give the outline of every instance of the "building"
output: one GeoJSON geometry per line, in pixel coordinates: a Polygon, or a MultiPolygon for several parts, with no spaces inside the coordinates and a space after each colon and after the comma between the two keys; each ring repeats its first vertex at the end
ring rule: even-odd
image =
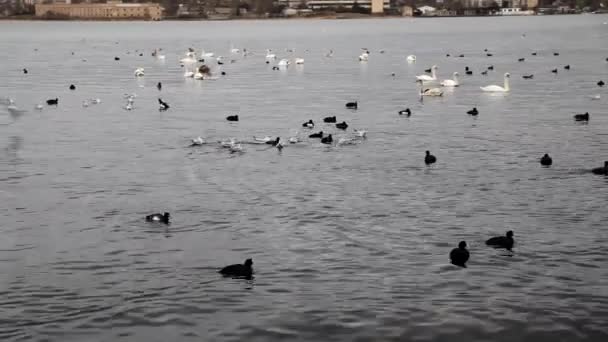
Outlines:
{"type": "Polygon", "coordinates": [[[133,3],[126,4],[115,2],[103,4],[92,4],[88,3],[76,4],[71,4],[69,0],[64,3],[40,4],[35,4],[35,14],[37,17],[56,16],[67,17],[77,19],[132,19],[136,18],[140,19],[157,21],[162,19],[162,7],[158,4],[153,3],[131,4],[133,3]]]}
{"type": "MultiPolygon", "coordinates": [[[[371,3],[371,14],[383,14],[384,12],[384,1],[382,0],[372,0],[371,3]]],[[[390,0],[389,2],[389,7],[390,5],[390,0]]]]}
{"type": "Polygon", "coordinates": [[[417,9],[421,11],[423,16],[430,16],[435,15],[436,8],[435,7],[427,6],[421,6],[423,7],[417,7],[419,8],[417,9]]]}
{"type": "MultiPolygon", "coordinates": [[[[360,7],[371,9],[372,7],[372,0],[311,0],[307,2],[308,7],[315,10],[320,9],[330,9],[340,7],[351,8],[356,2],[360,7]]],[[[390,8],[390,0],[382,0],[382,8],[385,10],[390,8]]]]}

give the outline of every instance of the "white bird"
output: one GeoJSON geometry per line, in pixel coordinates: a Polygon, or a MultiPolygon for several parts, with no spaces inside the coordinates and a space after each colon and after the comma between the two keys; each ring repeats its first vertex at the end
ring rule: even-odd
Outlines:
{"type": "Polygon", "coordinates": [[[271,53],[272,51],[271,49],[267,49],[266,60],[272,60],[276,59],[276,54],[271,53]]]}
{"type": "Polygon", "coordinates": [[[300,65],[304,64],[304,59],[302,58],[296,58],[295,60],[295,64],[300,65]]]}
{"type": "Polygon", "coordinates": [[[509,82],[510,74],[505,72],[504,77],[504,87],[503,87],[496,85],[491,85],[483,87],[480,87],[482,91],[487,92],[508,92],[510,91],[509,82]]]}
{"type": "Polygon", "coordinates": [[[85,100],[82,105],[84,106],[82,107],[88,107],[89,105],[89,101],[85,100]]]}
{"type": "Polygon", "coordinates": [[[127,106],[126,104],[125,109],[129,111],[133,109],[133,108],[131,103],[127,103],[127,106]]]}
{"type": "Polygon", "coordinates": [[[201,52],[201,57],[205,57],[209,58],[210,57],[214,57],[214,53],[212,52],[205,52],[204,48],[201,52]]]}
{"type": "Polygon", "coordinates": [[[182,65],[188,65],[193,64],[197,62],[196,56],[192,53],[191,54],[190,52],[191,56],[188,56],[179,60],[182,65]]]}
{"type": "Polygon", "coordinates": [[[290,64],[289,60],[285,59],[281,59],[278,63],[277,65],[280,67],[286,67],[290,64]]]}
{"type": "Polygon", "coordinates": [[[101,100],[98,98],[94,98],[96,99],[90,99],[90,102],[93,104],[97,104],[101,103],[101,100]]]}
{"type": "Polygon", "coordinates": [[[601,98],[600,94],[595,94],[597,95],[591,95],[589,96],[591,100],[600,100],[601,98]]]}
{"type": "Polygon", "coordinates": [[[459,74],[458,72],[454,72],[453,75],[453,79],[451,79],[443,80],[440,84],[441,86],[448,87],[457,87],[461,84],[459,84],[459,80],[458,78],[459,74]]]}
{"type": "Polygon", "coordinates": [[[430,88],[424,89],[422,80],[421,82],[420,80],[416,81],[420,84],[420,91],[419,95],[422,97],[423,96],[429,96],[436,97],[441,96],[443,95],[443,91],[439,88],[430,88]]]}
{"type": "Polygon", "coordinates": [[[43,105],[42,104],[38,104],[34,107],[36,108],[34,109],[41,110],[43,109],[43,105]]]}
{"type": "Polygon", "coordinates": [[[140,68],[142,67],[135,69],[134,75],[137,77],[140,77],[144,76],[144,68],[140,68]]]}
{"type": "Polygon", "coordinates": [[[254,141],[258,142],[262,142],[264,143],[269,141],[272,140],[269,136],[267,136],[263,138],[258,138],[254,136],[254,138],[253,136],[254,141]]]}
{"type": "Polygon", "coordinates": [[[298,143],[300,140],[296,137],[290,137],[289,139],[289,143],[292,144],[298,143]]]}
{"type": "Polygon", "coordinates": [[[359,57],[359,61],[363,62],[367,62],[369,58],[369,52],[367,51],[363,52],[359,57]]]}
{"type": "Polygon", "coordinates": [[[231,48],[230,52],[234,54],[236,54],[240,53],[240,49],[236,48],[231,48]]]}
{"type": "Polygon", "coordinates": [[[408,62],[415,62],[416,60],[416,56],[414,55],[408,55],[406,59],[407,59],[408,62]]]}
{"type": "Polygon", "coordinates": [[[366,137],[367,131],[363,130],[359,130],[355,129],[354,132],[355,133],[357,137],[364,138],[366,137]]]}
{"type": "Polygon", "coordinates": [[[435,81],[437,80],[436,71],[438,67],[435,65],[434,64],[431,68],[431,76],[427,75],[422,75],[416,76],[416,79],[419,81],[423,81],[430,82],[435,81]]]}
{"type": "Polygon", "coordinates": [[[231,153],[242,152],[243,150],[242,146],[239,142],[238,144],[231,144],[233,145],[229,146],[229,151],[230,149],[231,153]]]}
{"type": "Polygon", "coordinates": [[[230,138],[229,141],[225,141],[221,142],[220,143],[222,147],[229,148],[237,143],[235,138],[230,138]]]}
{"type": "Polygon", "coordinates": [[[194,77],[195,73],[192,71],[187,71],[184,73],[184,77],[186,78],[190,78],[194,77]]]}
{"type": "Polygon", "coordinates": [[[358,143],[355,139],[349,138],[345,138],[343,137],[338,139],[337,145],[353,145],[358,143]]]}
{"type": "Polygon", "coordinates": [[[204,139],[199,136],[199,137],[192,139],[192,145],[195,146],[199,146],[204,144],[205,143],[204,139]]]}

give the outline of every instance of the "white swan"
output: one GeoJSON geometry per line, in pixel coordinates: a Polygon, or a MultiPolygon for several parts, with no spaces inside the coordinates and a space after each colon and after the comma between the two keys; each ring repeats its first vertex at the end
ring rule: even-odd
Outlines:
{"type": "Polygon", "coordinates": [[[491,85],[483,87],[480,87],[482,91],[487,92],[508,92],[510,91],[509,82],[510,74],[505,72],[504,77],[504,87],[503,87],[496,85],[491,85]]]}
{"type": "Polygon", "coordinates": [[[406,59],[409,62],[415,62],[416,60],[416,56],[414,55],[408,55],[406,59]]]}
{"type": "Polygon", "coordinates": [[[435,81],[437,80],[436,71],[438,67],[435,65],[434,64],[431,68],[431,76],[427,75],[422,75],[416,76],[416,79],[419,81],[423,81],[430,82],[435,81]]]}
{"type": "Polygon", "coordinates": [[[289,139],[289,143],[292,144],[298,143],[300,141],[298,137],[290,137],[289,139]]]}
{"type": "Polygon", "coordinates": [[[140,68],[142,67],[138,68],[134,71],[134,75],[137,77],[141,77],[144,76],[144,68],[140,68]]]}
{"type": "Polygon", "coordinates": [[[439,88],[430,88],[424,89],[423,85],[423,81],[419,80],[416,82],[420,84],[420,90],[419,94],[421,97],[424,96],[429,96],[436,97],[441,96],[443,95],[443,91],[439,88]]]}
{"type": "Polygon", "coordinates": [[[369,58],[369,53],[366,51],[362,53],[359,57],[359,61],[363,62],[367,62],[369,58]]]}
{"type": "Polygon", "coordinates": [[[94,99],[90,99],[90,102],[93,104],[100,104],[101,102],[102,101],[98,98],[92,98],[94,99]]]}
{"type": "Polygon", "coordinates": [[[204,48],[202,51],[201,49],[201,57],[205,57],[209,58],[210,57],[214,57],[214,53],[212,52],[205,52],[204,48]]]}
{"type": "Polygon", "coordinates": [[[220,143],[222,147],[229,148],[237,144],[237,142],[235,138],[230,138],[229,141],[221,141],[220,143]]]}
{"type": "Polygon", "coordinates": [[[233,153],[239,152],[243,152],[243,149],[241,144],[239,143],[237,144],[233,144],[230,146],[229,147],[230,152],[233,153]]]}
{"type": "Polygon", "coordinates": [[[199,137],[192,139],[192,145],[195,146],[199,146],[204,144],[205,143],[204,139],[199,136],[199,137]]]}
{"type": "Polygon", "coordinates": [[[295,64],[297,65],[301,65],[304,64],[304,59],[302,58],[296,58],[295,60],[295,64]]]}
{"type": "Polygon", "coordinates": [[[443,80],[440,84],[441,86],[448,87],[456,87],[460,85],[459,83],[459,79],[458,78],[459,74],[458,72],[454,72],[453,75],[453,79],[451,79],[443,80]]]}
{"type": "Polygon", "coordinates": [[[271,49],[267,49],[266,60],[272,60],[276,59],[276,54],[271,53],[272,51],[271,49]]]}
{"type": "Polygon", "coordinates": [[[290,64],[289,60],[285,59],[281,59],[277,65],[280,67],[286,67],[290,64]]]}

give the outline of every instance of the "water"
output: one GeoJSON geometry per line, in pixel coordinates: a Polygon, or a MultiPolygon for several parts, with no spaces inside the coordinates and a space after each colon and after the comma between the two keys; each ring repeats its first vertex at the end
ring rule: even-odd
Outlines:
{"type": "MultiPolygon", "coordinates": [[[[605,341],[608,337],[608,272],[606,190],[608,179],[585,172],[608,158],[607,90],[594,85],[600,79],[608,80],[608,28],[606,15],[519,18],[487,18],[360,20],[119,23],[71,22],[0,22],[0,97],[12,97],[25,113],[11,115],[0,105],[1,218],[0,261],[0,338],[4,341],[448,341],[605,341]],[[304,122],[332,115],[368,132],[368,139],[354,146],[325,147],[312,140],[279,151],[246,144],[244,154],[231,154],[215,145],[188,149],[190,139],[200,135],[211,141],[269,135],[286,138],[304,122]],[[189,46],[229,56],[230,43],[257,53],[222,66],[227,75],[216,81],[185,80],[177,61],[189,46]],[[418,102],[414,76],[436,63],[442,80],[459,70],[463,85],[441,97],[418,102]],[[222,279],[216,272],[223,265],[241,262],[248,257],[254,258],[255,280],[222,279]],[[266,47],[280,55],[306,58],[305,65],[275,72],[263,63],[266,47]],[[484,239],[514,229],[516,244],[514,255],[485,247],[484,239]],[[461,239],[468,242],[472,257],[466,270],[448,264],[448,253],[461,239]],[[495,96],[481,93],[478,86],[502,83],[502,73],[511,72],[511,94],[495,96]],[[146,213],[170,210],[173,222],[168,228],[144,223],[146,213]],[[133,111],[124,110],[123,93],[137,93],[133,111]],[[58,96],[60,105],[35,111],[35,104],[58,96]],[[589,125],[574,124],[572,114],[591,112],[589,125]],[[427,148],[440,160],[428,169],[422,162],[427,148]],[[554,157],[552,168],[541,168],[537,160],[546,152],[554,157]],[[372,50],[368,64],[357,62],[362,46],[372,50]],[[165,63],[149,57],[151,50],[163,47],[165,63]],[[158,95],[172,106],[167,112],[158,113],[158,95]],[[345,110],[344,102],[359,100],[359,111],[345,110]],[[103,103],[82,108],[83,99],[100,98],[103,103]],[[414,114],[408,120],[396,113],[409,106],[414,114]],[[481,113],[477,119],[464,114],[475,105],[481,113]],[[242,121],[229,124],[224,117],[238,113],[242,121]],[[145,67],[145,78],[132,77],[136,67],[145,67]],[[490,64],[496,67],[487,77],[478,74],[490,64]],[[406,55],[417,54],[418,63],[407,65],[406,55]],[[474,76],[464,76],[465,65],[474,69],[474,76]],[[534,80],[522,80],[522,74],[535,73],[534,80]],[[588,95],[602,94],[599,101],[590,101],[588,95]],[[323,57],[331,48],[334,58],[323,57]],[[484,47],[495,55],[485,57],[484,47]],[[160,93],[154,85],[164,82],[160,93]]],[[[334,128],[318,124],[316,129],[344,136],[334,128]]]]}

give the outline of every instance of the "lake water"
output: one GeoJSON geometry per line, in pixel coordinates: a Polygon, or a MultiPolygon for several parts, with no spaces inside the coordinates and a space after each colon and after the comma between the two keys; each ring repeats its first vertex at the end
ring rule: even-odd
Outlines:
{"type": "Polygon", "coordinates": [[[0,105],[0,219],[0,341],[608,341],[608,213],[606,209],[608,178],[588,173],[608,158],[608,93],[595,82],[608,79],[608,15],[495,18],[186,22],[0,22],[0,97],[11,97],[22,113],[0,105]],[[311,133],[300,126],[310,118],[317,122],[316,130],[334,133],[336,138],[351,134],[353,128],[368,130],[367,139],[355,145],[327,147],[310,138],[282,150],[246,143],[242,154],[232,154],[215,144],[189,149],[190,139],[200,135],[212,142],[229,139],[251,140],[253,135],[289,137],[297,129],[303,137],[311,133]],[[237,59],[222,66],[227,75],[213,81],[186,80],[178,61],[189,46],[237,59]],[[459,70],[462,86],[419,103],[414,77],[436,63],[441,80],[459,70]],[[251,281],[219,277],[218,268],[254,259],[255,278],[251,281]],[[263,62],[267,47],[282,57],[303,57],[306,64],[277,72],[263,62]],[[485,239],[514,230],[516,245],[513,254],[485,247],[485,239]],[[449,265],[448,254],[462,239],[468,242],[471,258],[466,269],[449,265]],[[507,95],[482,94],[479,86],[502,83],[503,72],[511,72],[511,92],[507,95]],[[171,211],[172,221],[168,227],[143,222],[146,213],[171,211]],[[319,121],[330,114],[351,125],[345,133],[319,121]],[[255,52],[250,57],[230,56],[230,44],[255,52]],[[423,164],[424,150],[432,150],[439,162],[430,168],[423,164]],[[35,111],[35,105],[57,96],[60,105],[35,111]],[[547,152],[555,159],[552,168],[541,168],[538,159],[547,152]],[[575,124],[572,114],[590,112],[590,124],[575,124]],[[129,93],[137,93],[132,112],[123,110],[129,93]],[[372,51],[367,64],[356,61],[363,47],[372,51]],[[164,48],[165,62],[150,57],[153,48],[164,48]],[[158,96],[172,105],[168,112],[158,112],[158,96]],[[359,100],[358,111],[344,109],[345,102],[359,100]],[[103,102],[84,108],[82,101],[97,97],[103,102]],[[409,119],[396,114],[407,106],[414,112],[409,119]],[[146,68],[143,79],[132,76],[136,67],[146,68]],[[241,122],[228,123],[225,116],[238,113],[241,122]],[[480,110],[477,119],[465,114],[474,106],[480,110]],[[415,53],[418,63],[408,64],[404,57],[415,53]],[[479,75],[489,64],[496,67],[485,76],[479,75]],[[474,76],[464,76],[465,65],[472,68],[474,76]],[[520,76],[533,73],[533,81],[520,76]],[[333,58],[324,57],[333,48],[333,58]]]}

